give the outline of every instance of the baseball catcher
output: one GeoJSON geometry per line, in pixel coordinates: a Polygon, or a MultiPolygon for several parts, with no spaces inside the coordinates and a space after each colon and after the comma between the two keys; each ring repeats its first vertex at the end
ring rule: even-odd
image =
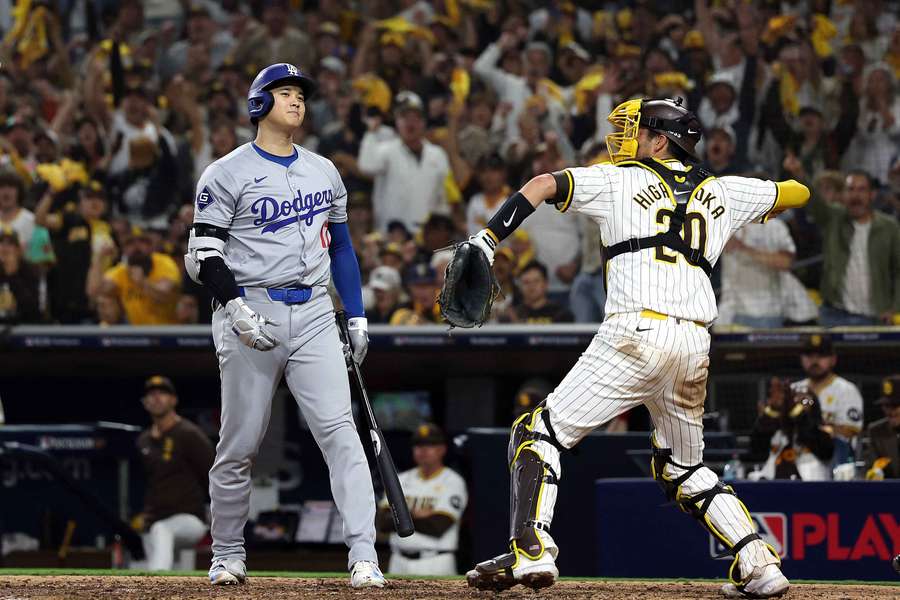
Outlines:
{"type": "Polygon", "coordinates": [[[545,401],[513,422],[508,451],[511,505],[509,551],[477,565],[466,574],[470,587],[501,590],[520,584],[537,589],[554,583],[559,574],[555,562],[559,549],[550,532],[561,471],[560,452],[574,447],[586,434],[637,405],[646,405],[653,419],[651,471],[668,498],[696,520],[726,546],[734,557],[723,592],[724,596],[765,598],[782,595],[789,587],[776,552],[758,536],[746,508],[733,489],[721,483],[715,473],[704,465],[702,420],[708,372],[710,336],[707,329],[718,314],[709,275],[731,235],[746,223],[765,220],[789,208],[804,206],[810,190],[795,181],[776,182],[740,177],[713,177],[696,166],[695,147],[702,135],[698,119],[677,101],[665,99],[635,99],[620,104],[607,118],[618,130],[606,137],[612,163],[572,168],[536,176],[508,198],[484,228],[459,247],[451,265],[463,265],[462,274],[448,279],[441,296],[451,323],[469,327],[482,321],[491,296],[470,254],[474,245],[491,264],[496,247],[544,203],[558,210],[580,212],[598,223],[605,249],[606,317],[586,351],[545,401]]]}

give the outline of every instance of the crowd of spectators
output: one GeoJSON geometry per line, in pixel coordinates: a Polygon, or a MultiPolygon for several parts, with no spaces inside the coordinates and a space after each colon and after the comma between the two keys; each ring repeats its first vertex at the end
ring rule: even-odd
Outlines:
{"type": "MultiPolygon", "coordinates": [[[[11,12],[0,14],[0,283],[0,322],[167,324],[209,322],[209,297],[184,274],[182,259],[193,214],[194,185],[206,166],[256,135],[245,111],[246,90],[258,70],[274,62],[293,62],[320,84],[295,142],[334,161],[349,192],[350,227],[363,274],[366,307],[373,322],[411,324],[439,322],[434,300],[448,256],[438,250],[482,228],[510,192],[536,173],[604,161],[609,111],[624,99],[643,96],[682,97],[705,126],[699,152],[711,173],[801,179],[814,190],[810,206],[740,232],[728,247],[712,280],[722,303],[721,325],[775,326],[794,323],[869,324],[897,322],[900,306],[900,24],[897,2],[884,0],[770,2],[692,0],[599,2],[484,0],[262,1],[215,0],[19,0],[11,12]]],[[[498,252],[495,266],[503,291],[492,317],[499,322],[595,321],[601,319],[604,298],[600,233],[590,220],[550,212],[529,221],[498,252]]]]}

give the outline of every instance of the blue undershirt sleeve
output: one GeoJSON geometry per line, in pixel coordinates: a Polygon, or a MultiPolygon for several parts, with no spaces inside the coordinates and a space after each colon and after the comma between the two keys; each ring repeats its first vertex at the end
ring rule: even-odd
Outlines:
{"type": "Polygon", "coordinates": [[[331,272],[335,287],[344,305],[349,317],[365,317],[365,312],[363,306],[359,266],[352,243],[348,226],[346,222],[338,223],[331,222],[328,227],[331,234],[331,243],[329,247],[329,253],[331,257],[331,272]]]}

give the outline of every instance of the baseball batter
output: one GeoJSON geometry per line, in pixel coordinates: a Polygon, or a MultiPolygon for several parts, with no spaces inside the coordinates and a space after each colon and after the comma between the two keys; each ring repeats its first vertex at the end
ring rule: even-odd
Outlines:
{"type": "Polygon", "coordinates": [[[636,99],[620,104],[608,118],[619,130],[606,137],[612,163],[539,175],[508,199],[484,229],[469,239],[492,260],[495,247],[542,203],[553,203],[558,210],[580,212],[598,223],[605,248],[607,289],[606,318],[588,348],[545,402],[513,423],[508,456],[511,474],[511,551],[479,564],[466,575],[470,585],[484,589],[504,589],[518,583],[535,588],[551,585],[559,575],[554,561],[559,551],[550,533],[561,469],[560,450],[572,448],[589,432],[640,403],[649,408],[653,421],[651,469],[667,496],[711,532],[735,555],[723,593],[729,597],[771,597],[783,594],[789,587],[776,552],[758,537],[743,502],[703,464],[702,418],[708,373],[710,336],[706,329],[718,315],[709,275],[730,236],[741,226],[805,204],[810,192],[796,181],[776,182],[737,177],[711,177],[694,164],[694,147],[701,137],[699,121],[677,101],[636,99]]]}
{"type": "Polygon", "coordinates": [[[261,70],[248,92],[248,111],[259,132],[254,142],[243,145],[210,165],[198,180],[194,222],[184,263],[190,276],[207,287],[218,303],[211,324],[221,373],[222,399],[220,439],[210,476],[213,552],[210,581],[214,584],[244,583],[246,575],[243,531],[249,511],[251,465],[268,425],[272,397],[283,376],[305,417],[329,467],[332,493],[343,520],[353,587],[382,587],[386,582],[378,567],[374,543],[375,502],[369,468],[352,417],[344,351],[350,351],[359,363],[365,357],[368,341],[361,295],[360,276],[347,225],[347,192],[332,162],[291,143],[305,116],[305,99],[315,90],[315,83],[293,65],[280,63],[261,70]],[[350,349],[342,349],[327,288],[331,277],[349,315],[350,349]]]}

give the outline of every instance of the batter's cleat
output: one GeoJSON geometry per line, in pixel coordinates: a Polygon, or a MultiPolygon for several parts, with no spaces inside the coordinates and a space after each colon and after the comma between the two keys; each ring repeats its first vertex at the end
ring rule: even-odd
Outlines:
{"type": "Polygon", "coordinates": [[[387,585],[387,581],[376,563],[369,561],[358,561],[353,564],[350,574],[350,585],[354,588],[382,588],[387,585]]]}
{"type": "Polygon", "coordinates": [[[520,584],[535,590],[548,587],[554,584],[559,574],[552,552],[548,550],[543,552],[540,558],[534,560],[519,552],[509,552],[483,562],[476,565],[474,569],[467,572],[466,577],[468,585],[477,589],[501,592],[514,586],[520,584]]]}
{"type": "Polygon", "coordinates": [[[751,579],[745,584],[738,586],[729,582],[722,586],[722,594],[728,598],[749,598],[758,599],[780,597],[788,591],[790,584],[776,564],[770,564],[763,567],[760,575],[751,579]]]}
{"type": "Polygon", "coordinates": [[[243,584],[246,579],[246,568],[244,562],[239,559],[225,559],[223,560],[214,562],[209,571],[209,578],[212,585],[230,585],[243,584]]]}

